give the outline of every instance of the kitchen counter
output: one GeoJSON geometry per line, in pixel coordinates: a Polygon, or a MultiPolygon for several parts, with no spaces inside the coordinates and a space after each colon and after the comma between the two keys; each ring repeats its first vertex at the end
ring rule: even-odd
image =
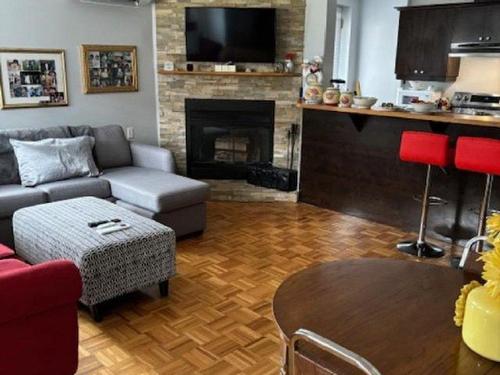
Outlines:
{"type": "Polygon", "coordinates": [[[306,104],[300,101],[296,104],[299,108],[311,110],[326,111],[368,116],[374,116],[426,121],[434,122],[478,126],[500,128],[500,119],[492,116],[475,116],[459,114],[448,112],[442,112],[431,114],[420,114],[412,112],[398,111],[380,111],[369,109],[345,108],[321,104],[306,104]]]}
{"type": "MultiPolygon", "coordinates": [[[[343,108],[320,105],[297,104],[302,108],[302,144],[299,201],[385,224],[408,231],[418,231],[421,205],[413,197],[422,194],[424,188],[426,167],[420,164],[403,162],[398,158],[402,131],[422,131],[448,135],[453,147],[458,137],[464,136],[500,139],[500,120],[493,117],[469,116],[448,113],[427,115],[404,112],[383,112],[365,109],[343,108]]],[[[429,208],[428,236],[449,242],[470,239],[476,232],[479,207],[485,184],[485,175],[457,170],[452,163],[444,172],[438,168],[433,168],[431,194],[445,199],[449,204],[429,208]]],[[[493,189],[491,207],[500,207],[500,188],[496,185],[493,189]]],[[[387,236],[392,236],[397,243],[397,235],[388,228],[387,236]]]]}

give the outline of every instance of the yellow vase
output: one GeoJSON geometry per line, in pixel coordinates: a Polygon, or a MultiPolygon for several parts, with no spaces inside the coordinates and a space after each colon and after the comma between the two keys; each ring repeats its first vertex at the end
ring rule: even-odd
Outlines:
{"type": "Polygon", "coordinates": [[[485,287],[481,286],[474,289],[470,292],[467,298],[463,323],[462,334],[463,340],[469,348],[478,354],[484,357],[494,361],[500,362],[500,298],[493,298],[485,287]]]}

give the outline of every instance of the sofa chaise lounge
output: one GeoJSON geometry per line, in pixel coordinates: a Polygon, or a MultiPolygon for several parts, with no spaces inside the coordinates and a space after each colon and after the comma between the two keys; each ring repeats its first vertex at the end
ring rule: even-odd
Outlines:
{"type": "Polygon", "coordinates": [[[13,245],[12,230],[12,215],[18,209],[34,205],[85,196],[91,196],[111,200],[117,204],[141,215],[155,220],[174,229],[177,237],[203,231],[206,225],[206,202],[209,192],[209,186],[203,182],[176,175],[173,156],[170,151],[159,147],[128,142],[120,125],[110,125],[102,127],[79,126],[75,127],[64,126],[41,129],[24,129],[0,131],[0,241],[8,245],[13,245]],[[98,178],[82,177],[41,184],[33,188],[21,186],[15,155],[8,139],[15,139],[33,141],[49,138],[67,138],[88,135],[95,138],[94,156],[97,165],[102,173],[98,178]]]}

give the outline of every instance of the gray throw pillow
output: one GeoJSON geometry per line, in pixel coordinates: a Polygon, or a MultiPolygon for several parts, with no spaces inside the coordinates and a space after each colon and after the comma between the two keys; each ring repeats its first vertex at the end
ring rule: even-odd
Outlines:
{"type": "Polygon", "coordinates": [[[23,186],[32,187],[43,183],[62,180],[82,176],[94,177],[99,175],[99,171],[94,161],[92,154],[92,149],[94,145],[94,138],[87,136],[68,138],[51,138],[33,142],[10,139],[18,164],[20,178],[23,186]]]}
{"type": "Polygon", "coordinates": [[[121,126],[117,125],[107,125],[109,126],[97,127],[92,129],[95,140],[95,149],[96,161],[99,168],[104,169],[128,166],[132,165],[132,161],[130,145],[121,126]]]}

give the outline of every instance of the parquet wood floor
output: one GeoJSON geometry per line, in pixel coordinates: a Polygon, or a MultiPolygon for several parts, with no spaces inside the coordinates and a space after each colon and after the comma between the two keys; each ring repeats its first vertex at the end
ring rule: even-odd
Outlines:
{"type": "MultiPolygon", "coordinates": [[[[80,311],[80,361],[78,374],[124,375],[155,374],[215,374],[219,375],[246,374],[278,374],[281,347],[278,333],[272,318],[272,298],[276,289],[286,277],[304,268],[320,262],[357,257],[383,257],[406,258],[394,250],[394,243],[409,237],[407,233],[394,228],[307,205],[290,203],[252,203],[210,202],[208,208],[208,229],[201,237],[180,241],[177,250],[177,275],[170,283],[170,296],[161,300],[155,289],[132,294],[110,306],[101,324],[93,323],[86,311],[80,311]]],[[[438,261],[446,264],[446,258],[438,261]]]]}

